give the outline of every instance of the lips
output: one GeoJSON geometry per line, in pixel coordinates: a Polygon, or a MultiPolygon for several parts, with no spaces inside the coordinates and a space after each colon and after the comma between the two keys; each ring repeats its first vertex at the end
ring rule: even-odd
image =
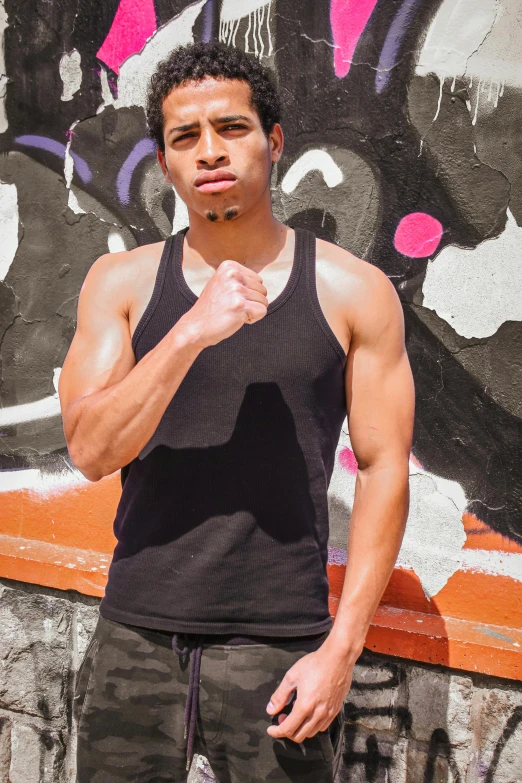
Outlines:
{"type": "Polygon", "coordinates": [[[194,184],[200,191],[207,192],[220,192],[227,189],[233,185],[237,178],[230,172],[226,170],[215,170],[217,171],[203,172],[196,177],[194,184]]]}

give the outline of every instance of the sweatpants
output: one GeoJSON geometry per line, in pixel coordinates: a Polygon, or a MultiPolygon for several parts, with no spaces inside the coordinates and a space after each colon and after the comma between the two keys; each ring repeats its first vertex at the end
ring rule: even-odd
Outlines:
{"type": "MultiPolygon", "coordinates": [[[[297,744],[288,738],[274,739],[266,731],[268,725],[278,725],[277,715],[271,716],[265,711],[268,701],[286,673],[297,660],[320,647],[330,632],[315,636],[237,644],[223,636],[199,636],[199,662],[191,683],[190,657],[196,655],[189,643],[184,647],[185,655],[179,655],[179,636],[167,631],[154,630],[113,621],[100,616],[78,672],[74,696],[73,716],[77,726],[77,783],[105,783],[125,781],[140,783],[167,781],[185,783],[193,753],[206,756],[218,783],[289,783],[333,783],[341,760],[345,711],[340,711],[328,728],[297,744]],[[195,727],[190,755],[187,751],[187,715],[191,706],[195,727]]],[[[280,712],[287,714],[291,711],[291,703],[280,712]]]]}

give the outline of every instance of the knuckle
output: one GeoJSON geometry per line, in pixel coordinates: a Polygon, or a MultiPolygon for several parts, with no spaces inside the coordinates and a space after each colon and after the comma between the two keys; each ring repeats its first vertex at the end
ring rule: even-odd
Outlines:
{"type": "Polygon", "coordinates": [[[219,268],[222,270],[222,274],[228,279],[233,278],[237,275],[237,270],[234,261],[230,260],[226,260],[221,263],[219,268]]]}

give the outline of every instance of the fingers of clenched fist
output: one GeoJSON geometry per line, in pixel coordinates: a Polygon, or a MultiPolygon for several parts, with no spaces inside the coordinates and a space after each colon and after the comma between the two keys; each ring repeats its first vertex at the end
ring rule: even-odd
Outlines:
{"type": "Polygon", "coordinates": [[[199,298],[187,315],[188,319],[197,325],[204,345],[212,345],[230,336],[245,324],[255,323],[266,315],[268,304],[267,291],[260,276],[253,271],[232,260],[226,260],[221,263],[203,289],[199,298]]]}

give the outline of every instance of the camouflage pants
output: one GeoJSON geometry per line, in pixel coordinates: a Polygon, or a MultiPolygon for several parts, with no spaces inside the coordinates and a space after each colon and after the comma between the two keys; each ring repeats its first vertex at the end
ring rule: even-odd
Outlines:
{"type": "MultiPolygon", "coordinates": [[[[74,716],[78,729],[77,760],[77,783],[108,783],[112,781],[132,781],[139,783],[166,781],[181,783],[187,780],[184,729],[184,713],[188,684],[188,663],[171,649],[172,634],[119,623],[100,616],[96,628],[79,670],[74,697],[74,716]]],[[[201,661],[197,731],[194,750],[207,758],[219,783],[262,783],[266,782],[333,783],[341,756],[344,716],[342,710],[328,728],[299,744],[287,739],[274,740],[265,732],[270,723],[276,725],[278,716],[269,716],[265,709],[269,698],[288,670],[298,659],[318,648],[327,636],[327,631],[322,637],[307,640],[248,645],[204,644],[201,661]]]]}

